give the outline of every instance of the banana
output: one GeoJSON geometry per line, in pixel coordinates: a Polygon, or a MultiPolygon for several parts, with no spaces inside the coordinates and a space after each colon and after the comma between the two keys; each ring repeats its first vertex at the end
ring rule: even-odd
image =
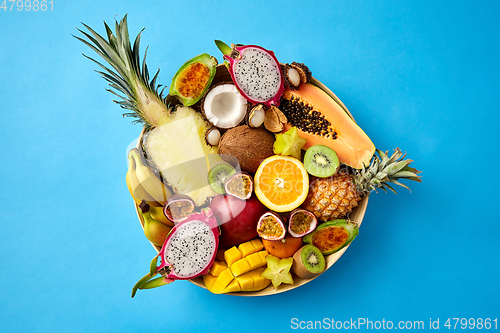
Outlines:
{"type": "Polygon", "coordinates": [[[144,233],[147,239],[154,244],[161,247],[163,244],[167,236],[172,228],[152,218],[149,212],[145,213],[139,210],[142,217],[144,221],[144,233]]]}
{"type": "Polygon", "coordinates": [[[150,213],[152,218],[168,226],[174,227],[174,223],[166,218],[163,211],[163,207],[162,206],[160,207],[150,207],[149,213],[150,213]]]}
{"type": "Polygon", "coordinates": [[[149,195],[157,202],[164,203],[169,197],[173,195],[172,191],[164,185],[158,177],[154,174],[149,166],[145,164],[138,151],[135,147],[134,149],[130,150],[129,155],[134,159],[135,163],[135,173],[140,184],[149,195]]]}
{"type": "Polygon", "coordinates": [[[143,199],[149,202],[155,201],[144,189],[140,184],[137,178],[135,170],[136,164],[130,153],[128,156],[129,163],[128,170],[126,174],[126,181],[128,189],[136,204],[139,205],[143,199]]]}

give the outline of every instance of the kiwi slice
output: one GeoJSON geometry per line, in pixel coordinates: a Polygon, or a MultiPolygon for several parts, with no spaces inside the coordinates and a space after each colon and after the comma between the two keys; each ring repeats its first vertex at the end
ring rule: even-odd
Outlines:
{"type": "Polygon", "coordinates": [[[225,194],[225,184],[228,178],[237,171],[229,164],[225,163],[221,163],[214,166],[209,170],[208,177],[208,181],[210,186],[213,191],[219,194],[225,194]]]}
{"type": "Polygon", "coordinates": [[[314,176],[323,178],[332,176],[337,170],[339,166],[339,160],[336,152],[332,149],[326,146],[322,145],[314,145],[307,149],[304,158],[304,166],[308,173],[314,176]]]}
{"type": "Polygon", "coordinates": [[[318,275],[325,270],[325,259],[323,255],[319,249],[313,245],[307,244],[301,248],[295,253],[293,257],[294,261],[292,268],[293,272],[299,277],[304,278],[310,278],[314,276],[318,275]]]}

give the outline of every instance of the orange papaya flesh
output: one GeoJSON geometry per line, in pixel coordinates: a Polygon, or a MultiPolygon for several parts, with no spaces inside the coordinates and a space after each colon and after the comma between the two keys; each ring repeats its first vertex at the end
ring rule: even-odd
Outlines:
{"type": "Polygon", "coordinates": [[[300,85],[300,89],[295,91],[287,90],[283,93],[279,108],[286,115],[288,122],[284,129],[284,133],[293,126],[297,127],[300,137],[308,140],[303,148],[304,150],[311,146],[319,144],[327,146],[333,149],[337,154],[340,162],[357,169],[361,169],[364,163],[367,167],[375,151],[375,147],[371,140],[342,107],[332,98],[328,94],[318,87],[308,83],[300,85]]]}

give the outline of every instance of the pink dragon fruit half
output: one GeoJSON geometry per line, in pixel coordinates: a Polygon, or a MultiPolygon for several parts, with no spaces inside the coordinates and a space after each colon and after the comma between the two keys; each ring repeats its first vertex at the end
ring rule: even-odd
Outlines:
{"type": "Polygon", "coordinates": [[[231,48],[221,41],[216,41],[217,45],[224,55],[224,57],[229,63],[229,71],[232,78],[233,82],[243,97],[254,104],[263,104],[267,106],[275,105],[279,106],[280,98],[284,90],[284,82],[280,65],[273,52],[256,45],[233,46],[231,48]]]}
{"type": "Polygon", "coordinates": [[[175,225],[167,237],[159,254],[162,262],[157,268],[156,271],[161,273],[165,279],[182,280],[191,279],[204,274],[207,274],[215,258],[217,252],[219,241],[219,230],[216,219],[210,209],[206,208],[199,213],[192,214],[185,220],[175,225]]]}

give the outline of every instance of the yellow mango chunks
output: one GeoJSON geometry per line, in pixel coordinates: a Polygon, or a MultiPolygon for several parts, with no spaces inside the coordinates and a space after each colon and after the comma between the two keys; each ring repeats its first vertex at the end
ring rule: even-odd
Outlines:
{"type": "MultiPolygon", "coordinates": [[[[268,252],[262,249],[264,248],[260,238],[240,244],[238,247],[234,246],[223,253],[224,261],[215,260],[209,272],[203,278],[206,288],[213,293],[217,294],[242,291],[255,291],[263,289],[269,285],[271,281],[260,276],[264,269],[262,267],[267,265],[267,258],[268,252]]],[[[222,252],[217,256],[222,258],[222,252]]]]}
{"type": "Polygon", "coordinates": [[[247,256],[237,261],[230,266],[232,272],[235,277],[243,274],[255,269],[267,265],[266,255],[269,253],[265,250],[247,256]]]}
{"type": "MultiPolygon", "coordinates": [[[[237,282],[240,288],[241,289],[237,291],[256,291],[261,290],[267,287],[272,281],[261,276],[261,273],[266,269],[262,267],[251,271],[244,274],[235,278],[234,281],[238,281],[237,282]]],[[[229,291],[224,292],[233,292],[233,290],[229,291]]],[[[228,286],[227,290],[230,287],[228,286]]]]}
{"type": "Polygon", "coordinates": [[[264,245],[260,239],[255,239],[250,241],[243,243],[238,246],[238,249],[241,253],[243,258],[251,254],[255,253],[264,249],[264,245]]]}
{"type": "Polygon", "coordinates": [[[220,274],[217,278],[213,284],[211,289],[208,289],[213,293],[218,294],[223,293],[227,286],[233,281],[234,277],[229,268],[228,268],[221,272],[220,274]]]}
{"type": "Polygon", "coordinates": [[[226,269],[227,269],[227,266],[225,262],[218,261],[214,261],[211,268],[209,273],[214,276],[217,277],[226,269]]]}

